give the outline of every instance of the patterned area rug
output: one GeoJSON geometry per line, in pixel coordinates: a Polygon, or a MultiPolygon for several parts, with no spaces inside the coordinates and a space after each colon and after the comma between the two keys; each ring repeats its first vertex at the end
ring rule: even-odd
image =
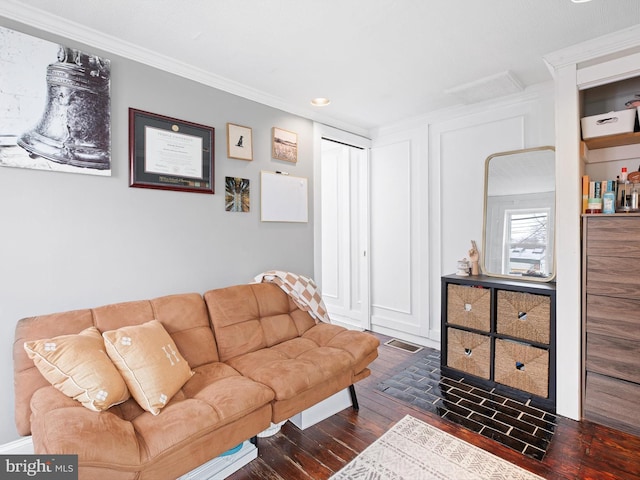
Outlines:
{"type": "Polygon", "coordinates": [[[498,480],[539,480],[544,478],[527,471],[500,458],[408,415],[407,415],[341,470],[332,476],[330,480],[360,479],[365,480],[387,480],[398,479],[415,480],[426,479],[453,480],[481,480],[485,479],[498,480]]]}

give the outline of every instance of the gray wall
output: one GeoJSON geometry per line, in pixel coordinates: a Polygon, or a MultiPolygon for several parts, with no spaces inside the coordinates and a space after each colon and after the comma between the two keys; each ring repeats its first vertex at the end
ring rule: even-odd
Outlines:
{"type": "Polygon", "coordinates": [[[310,210],[309,223],[261,223],[260,218],[260,170],[286,170],[292,174],[309,178],[309,207],[313,196],[312,122],[286,113],[51,34],[40,32],[0,17],[0,25],[111,59],[112,177],[104,177],[13,168],[0,168],[0,198],[2,226],[0,233],[0,384],[7,387],[0,412],[0,444],[18,438],[13,421],[12,352],[15,323],[23,317],[183,292],[203,292],[210,289],[249,281],[261,271],[278,268],[313,276],[313,216],[310,210]],[[215,127],[215,195],[130,188],[128,168],[128,107],[215,127]],[[226,122],[248,126],[253,128],[254,160],[250,162],[226,158],[226,122]],[[224,176],[236,176],[251,179],[251,213],[231,213],[224,210],[224,176]],[[274,125],[298,133],[299,150],[297,164],[271,160],[271,129],[274,125]]]}

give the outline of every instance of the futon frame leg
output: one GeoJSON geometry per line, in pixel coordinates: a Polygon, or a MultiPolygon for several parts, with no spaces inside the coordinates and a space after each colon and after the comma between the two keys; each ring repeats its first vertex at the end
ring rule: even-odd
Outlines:
{"type": "Polygon", "coordinates": [[[352,383],[349,387],[350,397],[351,395],[352,405],[353,409],[357,411],[359,410],[359,406],[356,393],[355,388],[353,384],[352,383]]]}

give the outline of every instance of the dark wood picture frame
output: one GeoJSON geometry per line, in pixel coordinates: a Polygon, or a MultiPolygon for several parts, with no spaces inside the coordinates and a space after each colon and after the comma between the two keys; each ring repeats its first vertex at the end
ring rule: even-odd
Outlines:
{"type": "Polygon", "coordinates": [[[129,140],[130,186],[134,187],[214,194],[214,164],[215,128],[139,110],[129,107],[129,140]]]}

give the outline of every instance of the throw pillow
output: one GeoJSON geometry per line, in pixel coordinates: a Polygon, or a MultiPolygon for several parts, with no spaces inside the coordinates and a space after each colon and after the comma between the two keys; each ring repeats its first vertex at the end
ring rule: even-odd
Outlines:
{"type": "Polygon", "coordinates": [[[87,408],[94,411],[102,411],[127,400],[130,396],[124,380],[106,353],[103,339],[96,327],[90,327],[77,334],[63,335],[54,338],[25,342],[24,347],[27,353],[43,376],[56,388],[66,395],[78,401],[87,408]]]}
{"type": "Polygon", "coordinates": [[[141,407],[154,415],[158,415],[162,407],[177,393],[193,374],[186,361],[178,351],[175,344],[160,322],[155,319],[144,324],[124,327],[103,333],[107,352],[122,375],[132,395],[141,407]]]}

